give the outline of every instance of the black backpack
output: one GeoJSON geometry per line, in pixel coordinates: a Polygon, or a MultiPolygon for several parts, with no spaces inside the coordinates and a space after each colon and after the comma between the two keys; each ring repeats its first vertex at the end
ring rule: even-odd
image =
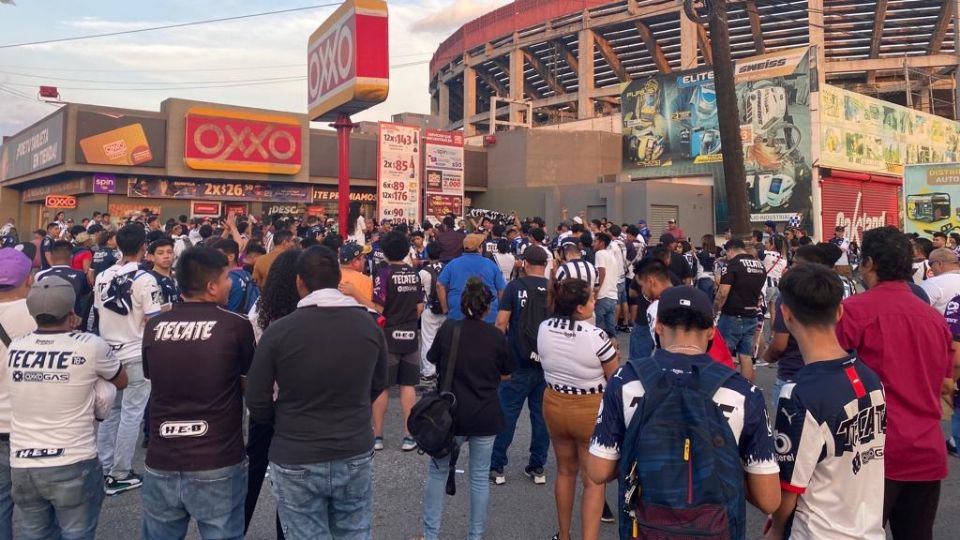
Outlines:
{"type": "Polygon", "coordinates": [[[535,284],[527,276],[519,279],[527,294],[526,300],[523,304],[520,319],[518,340],[520,346],[521,358],[539,362],[537,343],[540,324],[551,316],[547,299],[547,285],[541,287],[535,284]]]}
{"type": "Polygon", "coordinates": [[[454,418],[458,400],[451,391],[457,360],[463,322],[453,322],[453,333],[451,346],[443,379],[441,384],[436,391],[425,395],[415,404],[410,413],[407,423],[408,430],[418,446],[420,452],[437,459],[450,456],[450,470],[447,481],[446,492],[451,495],[455,494],[455,467],[459,452],[459,448],[455,441],[454,428],[454,418]]]}
{"type": "Polygon", "coordinates": [[[430,310],[431,313],[439,315],[443,314],[437,291],[437,281],[440,273],[444,267],[444,263],[438,261],[434,262],[430,262],[424,265],[423,269],[426,270],[431,277],[431,284],[426,303],[426,307],[430,310]]]}

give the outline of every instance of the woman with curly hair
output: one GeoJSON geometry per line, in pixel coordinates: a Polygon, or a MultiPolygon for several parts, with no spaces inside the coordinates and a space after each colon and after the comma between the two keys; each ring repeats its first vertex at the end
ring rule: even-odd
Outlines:
{"type": "MultiPolygon", "coordinates": [[[[494,300],[493,294],[480,278],[472,277],[467,282],[461,297],[461,309],[465,317],[462,321],[447,319],[440,328],[427,356],[429,361],[437,366],[439,382],[443,380],[450,367],[454,332],[458,326],[461,333],[452,379],[451,390],[457,400],[453,430],[458,445],[469,443],[470,517],[468,539],[479,539],[483,537],[489,499],[489,475],[492,452],[496,435],[506,426],[498,395],[499,383],[514,370],[513,361],[509,355],[505,335],[494,326],[484,321],[494,300]]],[[[437,540],[440,536],[444,493],[450,471],[450,455],[441,459],[431,459],[428,468],[428,477],[423,505],[424,539],[437,540]]]]}
{"type": "MultiPolygon", "coordinates": [[[[266,328],[273,322],[295,311],[300,298],[296,284],[296,263],[301,252],[298,248],[282,252],[271,265],[261,295],[248,315],[254,330],[255,337],[258,342],[266,328]]],[[[268,463],[268,453],[273,434],[273,426],[257,424],[250,420],[246,451],[248,458],[248,485],[245,503],[245,534],[253,516],[262,486],[268,463]]],[[[278,515],[276,519],[276,531],[278,539],[284,539],[278,515]]]]}

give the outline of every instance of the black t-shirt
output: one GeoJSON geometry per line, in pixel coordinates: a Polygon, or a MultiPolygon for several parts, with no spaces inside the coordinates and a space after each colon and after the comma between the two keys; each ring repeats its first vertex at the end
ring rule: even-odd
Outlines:
{"type": "Polygon", "coordinates": [[[85,274],[81,271],[73,269],[67,266],[53,266],[46,270],[43,270],[37,273],[36,278],[39,281],[54,276],[64,279],[72,285],[76,294],[74,312],[85,321],[90,307],[92,304],[92,290],[85,274]]]}
{"type": "Polygon", "coordinates": [[[424,293],[418,272],[407,264],[390,264],[381,269],[376,275],[374,283],[373,301],[383,307],[383,315],[386,320],[385,329],[388,352],[396,354],[403,354],[416,351],[418,346],[417,334],[418,304],[424,303],[424,293]]]}
{"type": "Polygon", "coordinates": [[[721,285],[731,285],[727,299],[721,310],[723,314],[734,316],[755,316],[759,311],[759,302],[766,279],[766,272],[762,262],[746,254],[741,254],[730,260],[722,271],[720,281],[721,285]]]}
{"type": "Polygon", "coordinates": [[[782,313],[782,300],[778,298],[775,305],[775,319],[773,327],[773,333],[787,333],[789,336],[786,348],[780,356],[777,362],[777,378],[784,381],[792,381],[797,373],[804,365],[803,358],[796,340],[789,332],[784,321],[782,313]]]}
{"type": "Polygon", "coordinates": [[[234,465],[245,460],[245,449],[242,434],[243,400],[241,377],[247,373],[254,355],[255,343],[252,327],[247,319],[212,303],[182,303],[148,321],[143,334],[143,375],[151,381],[150,428],[152,434],[145,462],[151,468],[167,471],[194,471],[215,469],[234,465]]]}
{"type": "MultiPolygon", "coordinates": [[[[508,352],[505,336],[495,327],[482,321],[466,319],[462,323],[459,351],[451,389],[457,400],[454,424],[454,434],[460,436],[488,436],[500,434],[505,424],[498,394],[501,376],[510,374],[516,368],[508,352]]],[[[454,326],[460,322],[447,319],[440,328],[426,358],[437,366],[439,381],[443,381],[452,344],[454,326]]]]}
{"type": "Polygon", "coordinates": [[[498,246],[499,238],[496,238],[491,235],[484,243],[484,253],[491,255],[499,253],[498,246]]]}
{"type": "MultiPolygon", "coordinates": [[[[637,315],[634,322],[638,326],[649,327],[649,322],[647,318],[647,310],[651,304],[643,294],[641,286],[636,277],[628,283],[628,306],[637,306],[637,315]]],[[[633,330],[636,331],[644,331],[642,330],[633,330]]]]}
{"type": "Polygon", "coordinates": [[[544,295],[549,282],[546,278],[537,276],[528,276],[523,279],[517,279],[510,282],[504,290],[499,308],[501,312],[506,311],[510,312],[507,340],[512,359],[518,367],[527,369],[532,368],[543,369],[539,363],[523,357],[523,349],[521,345],[522,316],[528,295],[527,284],[523,282],[528,281],[530,286],[543,287],[544,295]]]}
{"type": "Polygon", "coordinates": [[[98,250],[94,251],[91,266],[95,276],[98,275],[105,270],[115,265],[119,259],[119,255],[118,250],[112,249],[106,246],[101,246],[98,250]]]}
{"type": "Polygon", "coordinates": [[[685,257],[675,252],[671,251],[670,254],[670,263],[668,267],[669,272],[672,273],[671,280],[673,285],[681,285],[683,280],[695,277],[691,268],[685,257]],[[679,280],[679,283],[673,282],[675,279],[679,280]]]}
{"type": "Polygon", "coordinates": [[[40,246],[40,252],[41,270],[45,270],[50,268],[51,266],[47,261],[46,257],[49,253],[51,251],[54,240],[51,236],[45,235],[42,240],[40,246]]]}

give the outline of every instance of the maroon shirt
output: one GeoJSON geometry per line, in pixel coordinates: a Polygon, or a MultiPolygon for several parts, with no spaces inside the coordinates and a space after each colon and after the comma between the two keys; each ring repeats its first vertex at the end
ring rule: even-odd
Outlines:
{"type": "Polygon", "coordinates": [[[879,375],[885,389],[887,406],[887,435],[884,459],[886,478],[898,481],[934,481],[944,479],[948,473],[944,440],[940,425],[941,415],[940,395],[942,382],[953,375],[951,343],[952,337],[943,316],[913,294],[905,282],[881,282],[864,293],[851,296],[843,302],[844,311],[837,328],[838,341],[846,350],[855,349],[859,358],[879,375]]]}

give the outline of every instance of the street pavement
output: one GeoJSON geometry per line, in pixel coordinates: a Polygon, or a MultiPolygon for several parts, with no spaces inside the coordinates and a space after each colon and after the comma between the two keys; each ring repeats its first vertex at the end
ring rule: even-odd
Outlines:
{"type": "MultiPolygon", "coordinates": [[[[420,515],[422,495],[425,485],[428,458],[414,452],[404,453],[399,448],[402,437],[399,401],[394,391],[386,423],[386,449],[375,454],[373,529],[373,538],[407,540],[421,533],[420,515]]],[[[506,485],[492,486],[485,538],[495,540],[547,540],[557,531],[553,493],[555,463],[551,452],[547,467],[548,483],[544,486],[535,485],[523,476],[530,436],[529,422],[525,408],[520,419],[513,445],[509,448],[506,485]]],[[[141,537],[141,498],[139,489],[107,498],[102,508],[97,537],[103,540],[129,540],[141,537]]],[[[950,475],[943,483],[935,532],[935,539],[955,539],[960,537],[960,459],[949,457],[950,475]]],[[[457,495],[445,498],[442,539],[466,539],[469,517],[469,487],[466,475],[457,474],[457,495]]],[[[266,540],[275,538],[274,503],[267,478],[247,539],[266,540]]],[[[765,516],[748,504],[748,539],[760,538],[765,516]]],[[[775,368],[758,368],[758,382],[766,391],[775,381],[775,368]]],[[[601,539],[617,539],[615,524],[602,524],[601,539]]],[[[614,503],[617,487],[611,483],[607,490],[607,501],[614,503]]],[[[461,454],[458,472],[463,470],[469,459],[466,448],[461,454]]],[[[136,469],[142,471],[143,449],[137,452],[136,469]]],[[[200,538],[193,523],[187,538],[200,538]]],[[[575,516],[574,538],[580,538],[578,521],[575,516]]],[[[626,336],[621,334],[621,341],[626,351],[626,336]]]]}

